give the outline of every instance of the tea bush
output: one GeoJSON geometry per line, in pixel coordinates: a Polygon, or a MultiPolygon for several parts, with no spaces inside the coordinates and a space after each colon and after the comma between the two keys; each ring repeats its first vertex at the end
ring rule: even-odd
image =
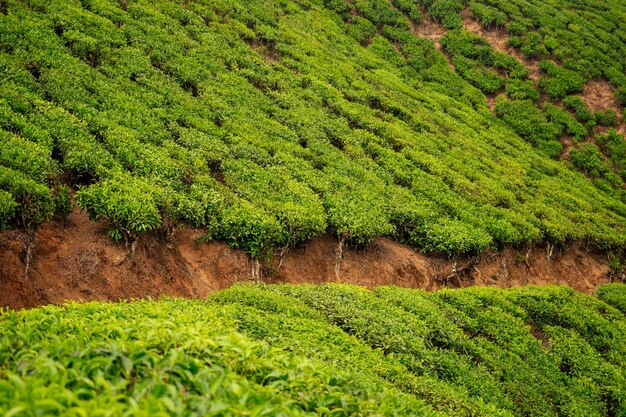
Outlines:
{"type": "MultiPolygon", "coordinates": [[[[452,256],[504,245],[526,245],[564,236],[620,247],[626,242],[626,209],[615,178],[621,167],[615,158],[607,163],[611,171],[590,179],[557,160],[563,149],[557,139],[565,133],[578,139],[593,128],[596,117],[573,96],[588,79],[604,78],[618,91],[625,84],[622,23],[614,17],[622,6],[613,2],[602,7],[566,1],[541,8],[526,1],[471,1],[470,12],[490,28],[502,26],[517,37],[511,41],[530,56],[544,59],[539,85],[532,84],[525,63],[492,48],[485,40],[462,30],[461,14],[467,2],[452,0],[404,1],[251,1],[166,2],[97,0],[48,2],[3,1],[0,22],[0,226],[33,228],[56,213],[68,213],[68,194],[76,194],[77,205],[92,218],[108,222],[113,238],[133,240],[140,234],[181,225],[205,228],[207,238],[221,239],[257,258],[330,232],[346,243],[362,245],[379,236],[388,236],[423,250],[442,251],[452,256]],[[430,40],[414,35],[414,25],[426,19],[435,20],[449,29],[441,41],[443,53],[430,40]],[[555,106],[535,107],[541,90],[575,113],[578,122],[555,106]],[[510,100],[498,99],[494,118],[483,94],[500,95],[505,92],[510,100]],[[561,10],[568,23],[555,18],[561,10]]],[[[600,150],[619,159],[619,147],[599,140],[600,150]]]]}
{"type": "Polygon", "coordinates": [[[522,80],[528,76],[528,69],[515,58],[506,54],[494,50],[485,40],[478,36],[462,30],[460,31],[449,31],[441,40],[442,47],[451,57],[457,73],[487,94],[494,94],[499,91],[507,80],[522,80]],[[480,78],[473,74],[478,72],[483,73],[482,77],[492,79],[480,82],[480,78]]]}
{"type": "Polygon", "coordinates": [[[21,311],[0,311],[0,410],[1,414],[133,415],[328,415],[507,416],[540,415],[591,416],[622,415],[626,410],[626,318],[626,285],[612,284],[598,288],[595,296],[581,295],[565,287],[530,287],[505,290],[481,287],[433,292],[381,286],[374,291],[345,285],[299,286],[238,285],[202,300],[160,299],[116,303],[72,303],[21,311]]]}
{"type": "Polygon", "coordinates": [[[535,89],[533,85],[532,81],[528,80],[510,79],[505,82],[505,90],[508,97],[513,100],[531,100],[536,103],[540,97],[540,92],[535,89]]]}
{"type": "Polygon", "coordinates": [[[496,103],[496,114],[511,126],[519,135],[536,146],[542,142],[556,141],[563,129],[547,120],[541,111],[536,107],[532,101],[526,100],[507,100],[499,97],[496,103]]]}
{"type": "Polygon", "coordinates": [[[473,17],[480,22],[483,27],[488,28],[494,26],[498,28],[503,27],[506,22],[506,14],[502,12],[495,8],[475,2],[470,2],[469,7],[470,12],[473,17]]]}
{"type": "Polygon", "coordinates": [[[21,226],[29,230],[44,222],[50,218],[54,211],[54,202],[52,198],[50,190],[45,186],[36,182],[25,175],[19,172],[0,165],[0,188],[3,192],[3,223],[6,225],[12,218],[11,214],[15,212],[15,218],[21,226]],[[18,203],[17,208],[13,203],[18,203]]]}
{"type": "Polygon", "coordinates": [[[601,287],[596,291],[595,295],[601,300],[611,305],[626,314],[626,289],[623,285],[617,284],[610,284],[601,287]]]}
{"type": "Polygon", "coordinates": [[[624,59],[626,48],[624,41],[625,26],[618,17],[623,11],[624,5],[618,1],[582,3],[569,0],[539,4],[524,0],[512,2],[488,0],[470,2],[470,11],[475,10],[472,14],[479,22],[483,13],[492,16],[496,13],[503,13],[506,27],[512,36],[510,45],[517,48],[528,57],[547,60],[542,63],[542,68],[548,75],[541,80],[542,87],[550,96],[568,99],[565,95],[580,90],[583,82],[592,79],[604,78],[614,87],[617,100],[621,100],[626,83],[624,72],[624,59]]]}
{"type": "Polygon", "coordinates": [[[455,29],[461,27],[461,19],[458,13],[464,8],[464,4],[459,0],[429,0],[424,2],[430,15],[431,15],[434,20],[442,24],[446,29],[455,29]]]}
{"type": "Polygon", "coordinates": [[[9,227],[12,223],[14,219],[15,214],[18,207],[18,203],[13,200],[12,194],[4,190],[0,190],[0,229],[5,229],[9,227]]]}
{"type": "Polygon", "coordinates": [[[569,94],[575,93],[581,91],[585,81],[577,72],[559,67],[556,65],[548,61],[541,61],[541,68],[548,76],[541,79],[540,84],[543,90],[552,98],[562,98],[569,94]]]}
{"type": "Polygon", "coordinates": [[[147,190],[147,185],[141,181],[129,176],[121,176],[117,178],[103,181],[80,190],[77,195],[77,201],[80,207],[84,209],[92,220],[106,219],[110,225],[109,233],[115,240],[136,238],[140,234],[161,227],[162,221],[154,196],[147,190]]]}
{"type": "Polygon", "coordinates": [[[605,135],[601,135],[597,136],[597,143],[603,150],[604,154],[609,156],[616,166],[623,179],[626,178],[626,143],[623,138],[623,135],[618,134],[615,130],[611,130],[605,135]]]}
{"type": "Polygon", "coordinates": [[[563,99],[563,104],[569,109],[575,112],[577,120],[582,123],[587,124],[591,122],[594,124],[591,127],[595,126],[595,121],[593,113],[588,109],[580,97],[574,96],[568,96],[563,99]]]}
{"type": "Polygon", "coordinates": [[[622,178],[613,172],[609,163],[602,158],[602,155],[597,145],[593,143],[587,143],[579,147],[571,150],[570,153],[572,164],[579,170],[584,172],[596,181],[597,186],[606,188],[607,190],[614,189],[619,191],[622,186],[623,182],[622,178]]]}

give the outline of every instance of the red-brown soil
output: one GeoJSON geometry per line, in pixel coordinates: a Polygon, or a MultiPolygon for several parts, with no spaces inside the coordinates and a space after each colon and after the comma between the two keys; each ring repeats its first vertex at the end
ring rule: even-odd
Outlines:
{"type": "MultiPolygon", "coordinates": [[[[114,300],[166,295],[203,298],[213,291],[226,288],[237,282],[251,282],[253,264],[245,254],[222,243],[206,243],[198,241],[203,233],[190,229],[178,229],[169,237],[144,236],[139,240],[134,254],[127,258],[125,245],[112,242],[106,235],[104,225],[89,221],[84,213],[76,211],[70,215],[65,228],[55,220],[39,228],[34,251],[34,260],[27,277],[23,260],[27,241],[23,232],[13,231],[0,233],[0,305],[17,309],[70,300],[114,300]]],[[[444,287],[462,287],[476,285],[507,287],[531,284],[563,284],[587,293],[592,292],[597,285],[609,282],[610,273],[607,256],[587,251],[578,245],[562,252],[555,250],[550,258],[546,248],[536,248],[524,253],[510,249],[497,253],[486,253],[477,258],[452,260],[442,257],[427,256],[382,237],[363,249],[346,249],[340,265],[339,276],[335,277],[336,239],[326,236],[312,240],[306,247],[293,249],[286,254],[280,267],[278,257],[264,268],[264,283],[308,283],[341,282],[367,286],[391,285],[432,290],[444,287]]]]}
{"type": "MultiPolygon", "coordinates": [[[[615,129],[621,134],[626,134],[626,123],[623,117],[623,110],[619,105],[615,96],[614,91],[610,84],[604,79],[598,79],[596,80],[590,80],[585,84],[581,98],[588,108],[593,112],[608,110],[613,110],[617,115],[618,123],[615,129]]],[[[609,129],[602,129],[597,133],[605,133],[604,131],[609,129]]]]}
{"type": "Polygon", "coordinates": [[[603,79],[598,79],[596,80],[591,80],[586,83],[581,97],[583,101],[591,111],[595,112],[607,109],[611,109],[619,113],[619,107],[615,98],[613,89],[607,81],[603,79]]]}
{"type": "Polygon", "coordinates": [[[446,29],[441,25],[431,19],[430,16],[424,13],[421,22],[418,24],[411,22],[411,29],[413,34],[431,40],[435,45],[438,50],[441,50],[441,44],[440,40],[446,33],[446,29]]]}
{"type": "Polygon", "coordinates": [[[570,161],[570,152],[574,147],[575,145],[572,137],[568,135],[563,135],[559,140],[561,144],[563,147],[561,154],[561,159],[570,161]]]}
{"type": "Polygon", "coordinates": [[[496,102],[499,96],[500,97],[505,97],[505,93],[497,93],[499,94],[491,95],[486,95],[486,102],[487,106],[491,111],[495,113],[496,102]]]}

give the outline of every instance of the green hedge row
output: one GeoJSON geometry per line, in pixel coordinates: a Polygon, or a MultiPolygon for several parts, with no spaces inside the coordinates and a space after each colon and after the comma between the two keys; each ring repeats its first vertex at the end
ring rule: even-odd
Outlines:
{"type": "MultiPolygon", "coordinates": [[[[209,2],[205,3],[91,0],[87,2],[9,2],[0,19],[0,162],[7,178],[0,185],[2,206],[0,221],[3,227],[36,226],[56,212],[68,214],[69,185],[80,207],[93,219],[108,221],[111,237],[132,240],[142,233],[184,225],[205,228],[207,237],[223,240],[258,257],[328,232],[358,246],[385,235],[420,249],[458,255],[506,245],[522,246],[547,240],[584,240],[601,247],[621,246],[626,240],[626,208],[606,175],[593,181],[546,157],[560,154],[559,133],[582,136],[582,127],[591,128],[577,109],[577,122],[560,109],[537,110],[525,67],[509,56],[495,52],[484,41],[459,30],[450,30],[443,42],[461,70],[455,73],[433,43],[410,32],[420,16],[412,12],[418,3],[360,1],[209,2]],[[513,100],[497,102],[498,120],[488,111],[483,93],[472,84],[489,91],[506,89],[513,100]]],[[[423,4],[433,18],[444,21],[463,7],[463,2],[437,1],[423,4]]],[[[600,149],[619,155],[614,145],[605,144],[600,149]]],[[[559,71],[576,71],[563,64],[559,71]]],[[[456,28],[454,18],[445,24],[456,28]]]]}
{"type": "Polygon", "coordinates": [[[431,292],[382,286],[373,291],[345,285],[303,286],[236,286],[201,301],[168,299],[110,303],[67,304],[17,312],[6,310],[0,311],[0,413],[11,415],[207,415],[346,416],[351,415],[414,416],[622,416],[626,411],[626,285],[613,284],[599,288],[595,296],[581,295],[565,287],[531,287],[504,290],[481,287],[431,292]]]}

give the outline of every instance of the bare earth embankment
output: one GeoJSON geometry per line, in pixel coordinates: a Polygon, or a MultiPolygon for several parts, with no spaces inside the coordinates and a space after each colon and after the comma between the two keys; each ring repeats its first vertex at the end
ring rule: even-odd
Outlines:
{"type": "MultiPolygon", "coordinates": [[[[200,241],[203,232],[191,229],[178,229],[169,237],[145,236],[139,240],[134,255],[127,257],[125,245],[114,242],[106,236],[104,224],[90,222],[84,213],[76,211],[71,214],[65,227],[56,222],[49,222],[39,229],[33,253],[34,262],[25,277],[24,255],[26,250],[25,236],[19,230],[0,233],[0,306],[26,308],[49,303],[61,303],[67,300],[112,300],[161,296],[204,297],[214,291],[226,288],[237,282],[251,281],[253,265],[247,255],[222,243],[200,241]]],[[[589,251],[578,245],[562,249],[539,247],[528,250],[507,249],[497,253],[484,253],[478,257],[451,259],[441,256],[425,255],[387,239],[379,238],[363,249],[349,249],[344,251],[339,270],[339,277],[335,276],[336,240],[329,236],[314,239],[306,246],[287,252],[280,266],[278,256],[264,267],[263,281],[271,283],[310,283],[339,282],[368,286],[392,285],[433,290],[445,287],[463,287],[477,285],[507,287],[535,284],[563,284],[588,294],[611,279],[607,255],[589,251]]]]}

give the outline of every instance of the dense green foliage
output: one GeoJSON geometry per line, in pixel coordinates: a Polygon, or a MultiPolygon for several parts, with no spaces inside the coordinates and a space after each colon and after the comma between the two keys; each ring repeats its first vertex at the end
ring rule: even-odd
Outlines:
{"type": "MultiPolygon", "coordinates": [[[[71,207],[66,186],[74,188],[78,205],[92,218],[108,221],[112,238],[130,241],[142,233],[183,224],[207,229],[207,237],[223,240],[257,257],[327,232],[358,245],[382,234],[425,250],[464,254],[506,244],[525,245],[545,240],[559,243],[583,239],[599,247],[618,247],[626,243],[626,197],[619,185],[620,162],[610,163],[594,177],[585,156],[576,165],[594,181],[547,157],[559,157],[561,133],[579,139],[589,131],[591,120],[610,125],[611,114],[587,116],[574,100],[575,113],[556,107],[535,108],[539,90],[556,98],[579,91],[584,80],[605,75],[622,95],[624,51],[623,30],[609,9],[600,15],[612,23],[610,36],[598,31],[595,44],[586,34],[600,23],[591,12],[582,14],[589,27],[567,14],[586,47],[578,51],[579,39],[568,39],[551,17],[542,16],[538,6],[526,7],[527,0],[471,2],[469,11],[487,27],[507,26],[527,56],[556,57],[541,64],[545,75],[537,86],[531,85],[526,68],[511,56],[495,51],[481,39],[462,31],[459,12],[468,5],[459,0],[408,1],[330,0],[152,2],[103,0],[35,1],[7,0],[0,5],[0,227],[34,227],[57,213],[63,217],[71,207]],[[425,18],[420,7],[450,30],[442,43],[457,72],[431,41],[413,35],[411,25],[425,18]],[[482,92],[495,93],[504,89],[512,101],[499,100],[494,118],[482,92]]],[[[614,141],[599,142],[599,151],[617,155],[624,153],[614,141]]]]}
{"type": "Polygon", "coordinates": [[[604,151],[604,154],[609,155],[623,181],[626,181],[626,143],[622,135],[617,134],[616,130],[610,130],[606,135],[602,135],[597,138],[597,142],[604,151]]]}
{"type": "Polygon", "coordinates": [[[485,0],[478,3],[486,3],[506,14],[510,33],[521,37],[522,50],[529,55],[537,55],[555,60],[562,63],[562,75],[557,75],[573,81],[578,77],[585,79],[604,77],[616,88],[626,85],[626,30],[623,17],[625,11],[623,2],[617,1],[606,1],[594,0],[582,2],[574,0],[551,0],[543,2],[535,2],[528,0],[485,0]]]}
{"type": "Polygon", "coordinates": [[[514,416],[624,416],[626,412],[626,285],[615,284],[600,288],[596,297],[578,294],[564,287],[509,289],[472,288],[431,293],[385,286],[373,291],[348,286],[238,286],[215,294],[205,301],[163,300],[114,304],[92,303],[40,308],[21,312],[4,311],[0,318],[0,414],[15,416],[54,415],[265,415],[514,416]]]}
{"type": "MultiPolygon", "coordinates": [[[[526,102],[520,114],[502,117],[511,127],[549,156],[558,158],[560,153],[554,141],[569,135],[575,142],[599,136],[591,130],[595,126],[614,127],[621,117],[612,108],[592,113],[577,95],[582,93],[584,85],[589,80],[606,80],[614,90],[615,99],[622,108],[618,113],[625,113],[626,95],[626,8],[622,2],[556,0],[545,2],[535,2],[527,0],[502,1],[498,0],[485,0],[469,2],[469,14],[486,29],[499,29],[501,36],[509,36],[508,45],[519,50],[523,57],[538,62],[540,73],[537,81],[523,80],[528,74],[519,70],[512,71],[511,65],[520,66],[520,62],[513,57],[494,50],[481,38],[464,32],[457,26],[443,37],[442,43],[458,74],[486,94],[498,94],[504,91],[510,99],[538,101],[541,94],[554,104],[540,105],[533,111],[526,102]],[[521,128],[530,112],[531,119],[541,125],[530,135],[521,128]],[[571,120],[572,116],[556,107],[565,107],[574,112],[580,124],[571,120]],[[450,39],[465,39],[465,48],[459,48],[459,43],[450,39]],[[546,134],[553,139],[548,142],[536,138],[546,134]]],[[[624,200],[623,181],[607,181],[599,184],[601,188],[612,190],[624,200]]],[[[610,153],[605,153],[602,158],[617,163],[615,167],[608,165],[614,174],[621,175],[620,166],[610,153]]],[[[457,17],[447,16],[443,19],[457,21],[457,17]]],[[[447,10],[448,14],[458,14],[458,10],[447,10]]],[[[519,102],[510,106],[520,108],[519,102]]]]}

